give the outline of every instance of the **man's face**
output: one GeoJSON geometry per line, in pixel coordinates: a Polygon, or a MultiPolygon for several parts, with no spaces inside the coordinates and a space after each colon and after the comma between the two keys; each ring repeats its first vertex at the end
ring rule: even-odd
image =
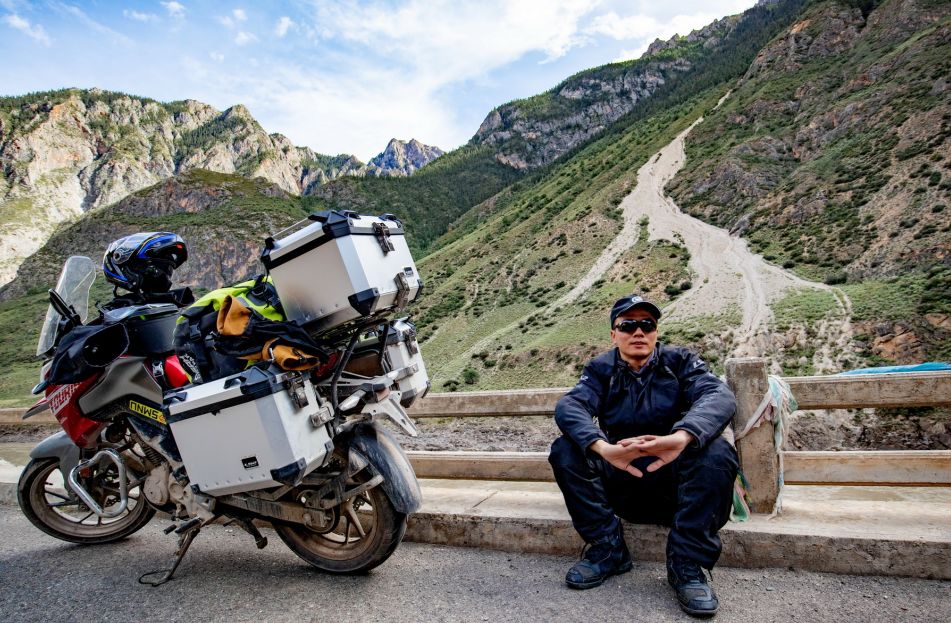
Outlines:
{"type": "Polygon", "coordinates": [[[655,347],[658,333],[656,330],[645,333],[642,328],[638,328],[632,333],[626,333],[616,329],[621,322],[628,319],[637,320],[649,319],[654,320],[650,313],[643,309],[633,309],[619,316],[615,321],[614,328],[611,332],[612,341],[618,348],[623,359],[629,363],[634,362],[641,365],[646,362],[655,347]]]}

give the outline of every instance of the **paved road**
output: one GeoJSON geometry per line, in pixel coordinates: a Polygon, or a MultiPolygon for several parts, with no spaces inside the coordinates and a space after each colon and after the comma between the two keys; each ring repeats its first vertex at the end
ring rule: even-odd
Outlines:
{"type": "MultiPolygon", "coordinates": [[[[0,506],[0,621],[11,623],[21,621],[163,621],[356,621],[584,621],[691,621],[678,609],[658,563],[635,563],[635,569],[597,589],[578,593],[562,586],[562,575],[572,560],[561,557],[510,554],[404,543],[388,562],[364,577],[331,577],[312,570],[293,556],[271,532],[272,544],[259,552],[246,534],[219,525],[205,530],[197,539],[176,580],[158,589],[136,584],[139,574],[165,566],[174,540],[162,534],[159,520],[121,544],[85,548],[59,542],[35,530],[15,508],[0,506]]],[[[785,622],[793,620],[849,622],[951,621],[951,582],[887,578],[841,576],[773,570],[716,569],[714,581],[724,603],[717,621],[785,622]]]]}

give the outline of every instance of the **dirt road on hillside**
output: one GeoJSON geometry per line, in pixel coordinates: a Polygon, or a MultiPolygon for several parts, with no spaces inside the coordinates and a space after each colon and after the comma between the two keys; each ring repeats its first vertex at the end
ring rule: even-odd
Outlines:
{"type": "Polygon", "coordinates": [[[735,356],[761,355],[765,334],[772,316],[769,305],[791,289],[815,288],[833,292],[840,306],[842,320],[829,330],[829,338],[837,344],[846,343],[851,336],[848,321],[851,305],[844,293],[827,285],[804,280],[751,252],[743,239],[732,236],[725,230],[703,222],[682,212],[670,197],[665,194],[664,188],[685,163],[684,139],[695,126],[703,121],[702,116],[638,170],[636,187],[622,202],[624,226],[581,281],[556,306],[574,301],[597,281],[637,240],[640,219],[649,218],[649,238],[681,241],[691,254],[689,267],[694,275],[693,287],[664,309],[666,318],[676,320],[727,312],[735,307],[742,312],[741,325],[734,330],[735,356]]]}

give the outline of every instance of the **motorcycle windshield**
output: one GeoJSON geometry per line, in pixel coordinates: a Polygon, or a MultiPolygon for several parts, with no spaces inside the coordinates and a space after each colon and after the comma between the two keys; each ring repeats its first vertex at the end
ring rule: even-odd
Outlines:
{"type": "MultiPolygon", "coordinates": [[[[88,315],[89,293],[97,271],[96,265],[90,258],[83,256],[71,256],[66,260],[60,274],[55,290],[64,300],[67,304],[73,307],[84,323],[88,315]]],[[[62,317],[50,304],[38,341],[37,355],[44,356],[56,343],[56,333],[62,317]]]]}

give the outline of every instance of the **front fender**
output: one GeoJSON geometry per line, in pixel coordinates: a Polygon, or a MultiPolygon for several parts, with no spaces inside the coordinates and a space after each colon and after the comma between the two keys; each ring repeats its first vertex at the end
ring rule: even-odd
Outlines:
{"type": "Polygon", "coordinates": [[[55,458],[59,460],[59,467],[63,474],[67,474],[78,464],[80,456],[80,448],[74,444],[65,431],[60,431],[48,437],[38,444],[30,453],[31,459],[55,458]]]}
{"type": "Polygon", "coordinates": [[[349,452],[356,452],[385,478],[381,486],[388,496],[396,511],[406,514],[416,512],[421,507],[422,499],[421,491],[414,471],[407,456],[390,433],[372,423],[364,423],[354,429],[349,452]]]}

